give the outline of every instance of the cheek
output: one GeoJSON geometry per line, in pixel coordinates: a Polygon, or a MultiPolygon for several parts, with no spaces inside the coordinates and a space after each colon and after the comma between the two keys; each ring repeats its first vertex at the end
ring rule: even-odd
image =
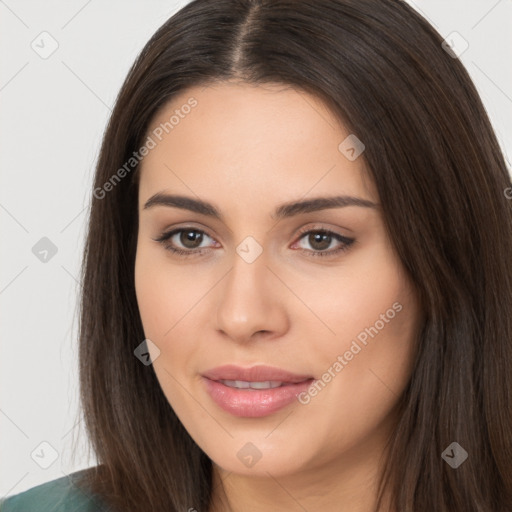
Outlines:
{"type": "Polygon", "coordinates": [[[164,314],[165,310],[173,311],[172,304],[167,304],[173,298],[165,282],[158,278],[161,276],[158,265],[150,265],[149,260],[144,250],[138,249],[135,264],[135,287],[138,306],[144,330],[145,336],[150,339],[155,341],[161,337],[164,330],[165,315],[164,314]]]}
{"type": "Polygon", "coordinates": [[[328,384],[330,390],[326,394],[333,403],[340,398],[347,401],[345,405],[348,409],[359,410],[362,403],[373,404],[386,398],[393,400],[403,389],[409,379],[414,354],[418,315],[418,306],[410,284],[398,262],[384,244],[378,250],[368,251],[345,266],[331,272],[329,279],[317,280],[321,287],[310,286],[307,295],[311,308],[322,321],[322,343],[317,346],[318,369],[332,385],[328,384]]]}
{"type": "Polygon", "coordinates": [[[166,256],[151,248],[140,246],[137,251],[135,266],[135,285],[137,301],[145,336],[155,344],[160,351],[158,357],[152,357],[153,361],[152,366],[162,389],[170,404],[178,405],[183,402],[179,386],[175,379],[183,380],[180,376],[182,370],[188,367],[189,361],[193,354],[193,348],[190,343],[179,343],[180,339],[185,339],[191,328],[187,314],[198,300],[196,293],[191,292],[194,288],[183,274],[164,261],[166,256]]]}
{"type": "Polygon", "coordinates": [[[153,342],[159,349],[159,356],[153,359],[152,365],[161,387],[169,402],[177,411],[181,411],[186,403],[186,396],[178,383],[189,378],[189,372],[194,372],[202,345],[197,341],[204,338],[198,327],[205,322],[198,322],[198,315],[204,315],[205,297],[219,278],[212,275],[212,271],[205,269],[199,271],[195,265],[178,265],[169,261],[168,255],[159,248],[149,247],[143,244],[138,248],[135,264],[135,284],[137,300],[145,337],[153,342]]]}
{"type": "Polygon", "coordinates": [[[197,281],[183,268],[170,265],[166,258],[166,254],[159,249],[149,248],[143,245],[138,248],[135,264],[135,286],[138,305],[145,334],[150,339],[162,342],[171,337],[172,331],[179,323],[198,300],[202,293],[197,281]]]}
{"type": "Polygon", "coordinates": [[[334,282],[331,286],[332,293],[330,301],[324,301],[324,308],[318,307],[319,314],[337,335],[325,334],[314,354],[319,382],[313,392],[303,398],[308,415],[317,418],[316,428],[319,434],[331,438],[341,446],[359,442],[391,418],[390,414],[410,379],[416,346],[417,321],[418,307],[408,283],[393,265],[388,265],[357,279],[344,279],[345,287],[341,293],[334,282]]]}
{"type": "Polygon", "coordinates": [[[321,324],[320,328],[326,349],[340,349],[359,335],[364,340],[365,329],[377,323],[378,331],[390,333],[392,324],[400,317],[406,316],[403,301],[410,301],[408,295],[408,283],[398,263],[384,243],[382,243],[353,255],[338,267],[320,268],[306,278],[301,276],[295,289],[297,293],[309,307],[321,324]],[[398,306],[392,307],[397,301],[403,306],[403,311],[397,312],[398,306]]]}

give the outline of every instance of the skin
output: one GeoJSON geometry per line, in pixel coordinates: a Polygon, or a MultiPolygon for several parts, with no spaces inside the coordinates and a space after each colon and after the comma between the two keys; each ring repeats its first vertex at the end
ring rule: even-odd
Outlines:
{"type": "MultiPolygon", "coordinates": [[[[135,268],[136,293],[145,335],[161,350],[152,365],[165,396],[190,435],[214,463],[213,511],[367,511],[375,504],[379,459],[396,420],[396,404],[411,376],[419,314],[417,298],[385,230],[377,192],[365,173],[364,154],[351,162],[337,147],[350,134],[317,98],[282,85],[257,86],[224,81],[208,87],[193,87],[174,98],[153,118],[148,134],[194,96],[198,103],[145,157],[140,168],[138,245],[135,268]],[[200,373],[228,362],[248,367],[262,363],[320,379],[366,327],[373,326],[397,301],[403,308],[355,355],[307,405],[297,402],[262,418],[238,418],[220,409],[205,390],[200,373]],[[377,208],[347,206],[300,214],[277,221],[270,215],[279,204],[337,194],[356,196],[377,203],[377,208]],[[179,194],[212,202],[223,215],[224,221],[175,207],[160,206],[144,209],[145,201],[158,192],[179,194]],[[154,238],[177,227],[201,229],[207,233],[195,244],[206,252],[188,257],[173,254],[154,238]],[[299,233],[300,228],[323,229],[357,240],[345,251],[323,257],[311,253],[338,249],[343,244],[333,238],[320,245],[313,237],[299,233]],[[255,238],[263,252],[250,264],[235,251],[247,236],[255,238]],[[236,455],[250,441],[262,455],[257,463],[247,468],[236,455]]],[[[178,235],[172,239],[178,248],[192,250],[195,246],[178,235]]]]}

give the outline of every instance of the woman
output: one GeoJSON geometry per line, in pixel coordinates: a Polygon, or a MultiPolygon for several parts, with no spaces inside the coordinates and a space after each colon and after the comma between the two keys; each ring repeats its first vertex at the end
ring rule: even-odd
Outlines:
{"type": "Polygon", "coordinates": [[[8,499],[1,510],[41,510],[32,504],[45,495],[48,503],[81,506],[86,510],[139,511],[307,511],[454,512],[510,510],[512,505],[511,438],[512,275],[508,262],[512,249],[510,178],[484,107],[464,67],[431,26],[408,5],[398,0],[276,1],[194,0],[168,20],[146,45],[124,82],[105,135],[96,173],[84,259],[80,341],[80,383],[85,422],[99,465],[8,499]]]}

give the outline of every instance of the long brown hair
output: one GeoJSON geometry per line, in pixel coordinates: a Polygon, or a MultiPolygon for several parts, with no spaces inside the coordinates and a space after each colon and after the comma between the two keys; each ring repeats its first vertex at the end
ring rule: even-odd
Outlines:
{"type": "Polygon", "coordinates": [[[143,144],[151,119],[162,106],[191,86],[236,79],[251,84],[282,83],[319,97],[366,146],[362,156],[379,193],[386,228],[402,264],[417,289],[424,316],[413,374],[400,402],[400,418],[389,446],[389,456],[379,489],[390,489],[396,512],[499,512],[512,509],[512,328],[512,204],[504,192],[511,184],[504,158],[479,95],[461,62],[442,47],[443,39],[427,21],[401,0],[194,0],[174,15],[155,33],[136,60],[123,84],[105,134],[96,170],[83,264],[79,346],[81,403],[87,432],[99,465],[85,472],[81,485],[102,496],[115,511],[208,511],[212,493],[212,462],[188,434],[166,400],[151,366],[143,366],[133,351],[145,339],[133,286],[138,221],[137,164],[125,165],[143,144]],[[455,441],[469,454],[467,460],[454,470],[441,455],[455,441]]]}

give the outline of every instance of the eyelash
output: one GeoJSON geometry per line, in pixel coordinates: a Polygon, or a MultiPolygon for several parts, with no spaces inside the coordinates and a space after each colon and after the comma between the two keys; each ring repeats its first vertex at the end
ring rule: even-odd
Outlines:
{"type": "MultiPolygon", "coordinates": [[[[355,239],[345,237],[337,233],[324,229],[305,229],[300,231],[299,242],[305,235],[314,234],[321,234],[328,235],[342,243],[342,245],[336,249],[332,250],[315,251],[304,249],[298,249],[304,253],[308,253],[309,256],[316,257],[326,257],[335,255],[348,250],[351,245],[355,242],[355,239]]],[[[166,250],[167,250],[182,257],[189,257],[202,254],[205,248],[201,249],[185,250],[174,247],[166,242],[176,234],[183,232],[190,231],[203,234],[211,238],[205,231],[192,227],[184,227],[167,232],[163,232],[158,238],[152,239],[162,244],[166,250]]]]}

